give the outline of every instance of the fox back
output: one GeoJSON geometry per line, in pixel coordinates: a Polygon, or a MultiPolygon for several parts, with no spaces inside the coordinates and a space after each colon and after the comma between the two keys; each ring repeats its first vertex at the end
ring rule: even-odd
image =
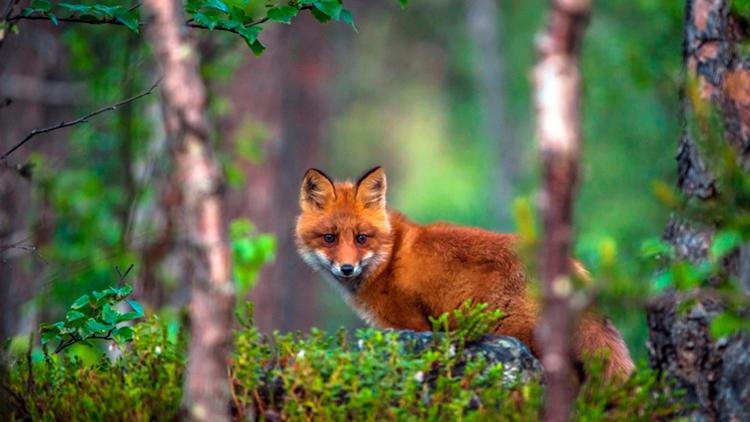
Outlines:
{"type": "MultiPolygon", "coordinates": [[[[468,299],[489,304],[493,309],[501,309],[505,316],[494,330],[498,334],[513,336],[527,344],[535,354],[539,355],[534,333],[538,317],[538,304],[530,293],[523,261],[516,253],[517,236],[443,223],[423,226],[413,223],[400,213],[386,210],[387,183],[384,169],[377,167],[364,174],[357,182],[334,182],[319,170],[311,169],[304,176],[300,192],[300,212],[296,227],[296,243],[301,257],[316,270],[328,276],[342,291],[346,300],[367,322],[378,327],[427,331],[431,329],[429,318],[453,311],[468,299]]],[[[578,358],[604,350],[610,356],[606,376],[627,375],[634,367],[619,333],[607,320],[591,313],[583,317],[576,333],[576,351],[578,358]]]]}

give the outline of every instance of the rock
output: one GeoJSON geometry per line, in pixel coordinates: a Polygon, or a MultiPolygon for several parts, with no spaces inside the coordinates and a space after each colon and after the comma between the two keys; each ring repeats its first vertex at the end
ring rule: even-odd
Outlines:
{"type": "MultiPolygon", "coordinates": [[[[462,354],[464,360],[472,356],[482,355],[486,360],[489,366],[499,363],[503,363],[503,380],[506,385],[510,385],[519,383],[523,384],[541,380],[543,372],[542,365],[525,344],[513,337],[493,335],[487,335],[476,341],[466,344],[462,354]]],[[[404,342],[408,350],[413,353],[419,353],[431,345],[435,341],[445,334],[430,332],[421,332],[406,330],[386,330],[386,332],[393,332],[397,333],[400,341],[404,342]]],[[[459,364],[453,371],[457,376],[461,376],[463,369],[463,362],[459,364]]]]}

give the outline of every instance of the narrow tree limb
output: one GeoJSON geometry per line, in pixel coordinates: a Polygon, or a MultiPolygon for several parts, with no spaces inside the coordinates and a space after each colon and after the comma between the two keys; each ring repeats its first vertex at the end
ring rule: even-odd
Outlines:
{"type": "Polygon", "coordinates": [[[63,121],[58,124],[44,128],[38,128],[31,131],[19,142],[0,157],[0,161],[4,161],[14,152],[25,144],[36,135],[88,122],[88,119],[108,111],[113,111],[124,105],[128,104],[148,95],[151,94],[160,82],[160,78],[146,91],[139,94],[116,103],[91,112],[83,116],[71,121],[63,121]]]}
{"type": "MultiPolygon", "coordinates": [[[[108,25],[125,26],[125,24],[115,19],[86,19],[76,16],[70,16],[68,17],[57,17],[57,21],[61,22],[97,25],[108,25]]],[[[208,30],[214,30],[228,32],[240,35],[238,30],[220,26],[216,26],[212,28],[196,22],[192,19],[188,19],[184,23],[185,26],[192,28],[208,30]]],[[[33,15],[25,16],[22,14],[11,15],[13,16],[8,15],[6,21],[9,22],[17,22],[23,20],[35,20],[52,21],[48,16],[33,15]]],[[[268,22],[269,18],[267,16],[244,25],[243,28],[250,28],[268,22]]],[[[312,9],[312,6],[303,6],[299,11],[312,9]]],[[[139,22],[139,27],[143,27],[147,25],[145,22],[139,22]]],[[[140,3],[130,8],[130,10],[140,7],[140,3]]]]}
{"type": "Polygon", "coordinates": [[[534,70],[538,141],[543,169],[544,191],[542,205],[544,236],[542,245],[541,268],[543,303],[543,312],[537,335],[541,348],[547,386],[545,393],[544,416],[547,421],[569,421],[575,397],[572,336],[575,317],[571,304],[573,289],[570,275],[569,260],[572,250],[572,217],[581,138],[580,107],[581,80],[578,57],[583,33],[587,22],[591,5],[589,0],[551,0],[548,24],[538,43],[539,58],[534,70]]]}

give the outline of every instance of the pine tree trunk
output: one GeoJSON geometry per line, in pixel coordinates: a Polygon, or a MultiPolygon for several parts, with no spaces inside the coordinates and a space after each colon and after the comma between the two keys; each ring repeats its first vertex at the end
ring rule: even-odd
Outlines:
{"type": "Polygon", "coordinates": [[[588,18],[591,4],[589,0],[552,0],[550,4],[550,14],[547,27],[538,44],[539,58],[534,71],[537,118],[537,133],[541,157],[544,186],[542,205],[544,235],[540,260],[543,302],[543,312],[537,336],[542,350],[542,357],[547,383],[544,405],[544,416],[547,421],[566,421],[570,419],[575,394],[573,364],[572,332],[574,315],[571,305],[572,286],[569,264],[572,253],[572,207],[577,179],[581,134],[580,100],[581,82],[579,59],[582,37],[588,18]]]}
{"type": "MultiPolygon", "coordinates": [[[[690,413],[694,420],[750,420],[750,356],[750,343],[746,335],[736,335],[726,340],[714,340],[709,333],[710,320],[723,309],[721,302],[712,296],[701,295],[687,312],[678,312],[679,306],[688,298],[688,294],[670,293],[654,300],[648,308],[649,340],[649,359],[652,366],[661,371],[687,393],[683,402],[699,406],[690,413]]],[[[695,81],[700,99],[713,106],[721,113],[725,138],[735,149],[747,169],[750,158],[750,60],[739,52],[739,43],[748,41],[747,22],[742,23],[731,14],[729,0],[686,0],[684,38],[684,57],[689,83],[695,81]]],[[[684,194],[697,200],[710,200],[720,194],[716,181],[697,147],[688,127],[692,112],[691,103],[687,94],[683,104],[683,130],[677,153],[678,187],[684,194]]],[[[678,258],[697,263],[706,260],[715,228],[674,216],[665,230],[664,238],[674,246],[678,258]]],[[[747,267],[748,253],[738,253],[740,273],[747,267]]],[[[747,274],[738,274],[741,280],[747,279],[747,274]]]]}
{"type": "Polygon", "coordinates": [[[227,367],[232,338],[231,333],[233,301],[233,286],[230,279],[230,261],[224,231],[221,196],[222,183],[220,169],[212,153],[209,141],[209,128],[205,113],[206,96],[204,82],[199,78],[197,51],[188,39],[183,21],[182,3],[178,0],[149,0],[144,3],[153,19],[153,24],[148,26],[150,39],[163,74],[162,88],[165,125],[174,160],[173,178],[180,191],[182,232],[188,245],[187,264],[183,276],[185,287],[192,286],[190,311],[191,335],[184,402],[190,418],[195,420],[218,421],[229,420],[229,391],[227,367]]]}

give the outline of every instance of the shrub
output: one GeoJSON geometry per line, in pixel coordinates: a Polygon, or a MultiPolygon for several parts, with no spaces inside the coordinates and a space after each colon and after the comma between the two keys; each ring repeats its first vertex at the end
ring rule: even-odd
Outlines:
{"type": "MultiPolygon", "coordinates": [[[[443,317],[437,321],[452,321],[453,332],[433,335],[430,345],[415,347],[404,340],[402,332],[367,329],[357,331],[352,337],[343,329],[332,335],[313,329],[307,337],[295,334],[264,336],[252,323],[251,312],[240,318],[241,327],[235,334],[235,350],[230,370],[233,417],[237,420],[447,420],[490,420],[531,421],[539,419],[543,387],[540,382],[508,378],[502,365],[488,364],[481,354],[467,358],[459,350],[484,338],[481,332],[497,322],[498,314],[479,312],[474,308],[466,307],[450,317],[443,317]]],[[[22,357],[11,365],[7,385],[3,385],[11,398],[11,413],[6,420],[171,420],[177,417],[181,401],[186,342],[155,316],[134,326],[133,342],[126,346],[111,345],[122,353],[114,360],[104,354],[95,365],[87,365],[77,358],[61,354],[49,354],[35,362],[22,357]]],[[[582,387],[576,407],[576,420],[652,420],[672,417],[676,409],[668,403],[665,386],[651,371],[641,369],[623,385],[608,383],[601,378],[601,366],[593,363],[587,383],[582,387]]]]}

